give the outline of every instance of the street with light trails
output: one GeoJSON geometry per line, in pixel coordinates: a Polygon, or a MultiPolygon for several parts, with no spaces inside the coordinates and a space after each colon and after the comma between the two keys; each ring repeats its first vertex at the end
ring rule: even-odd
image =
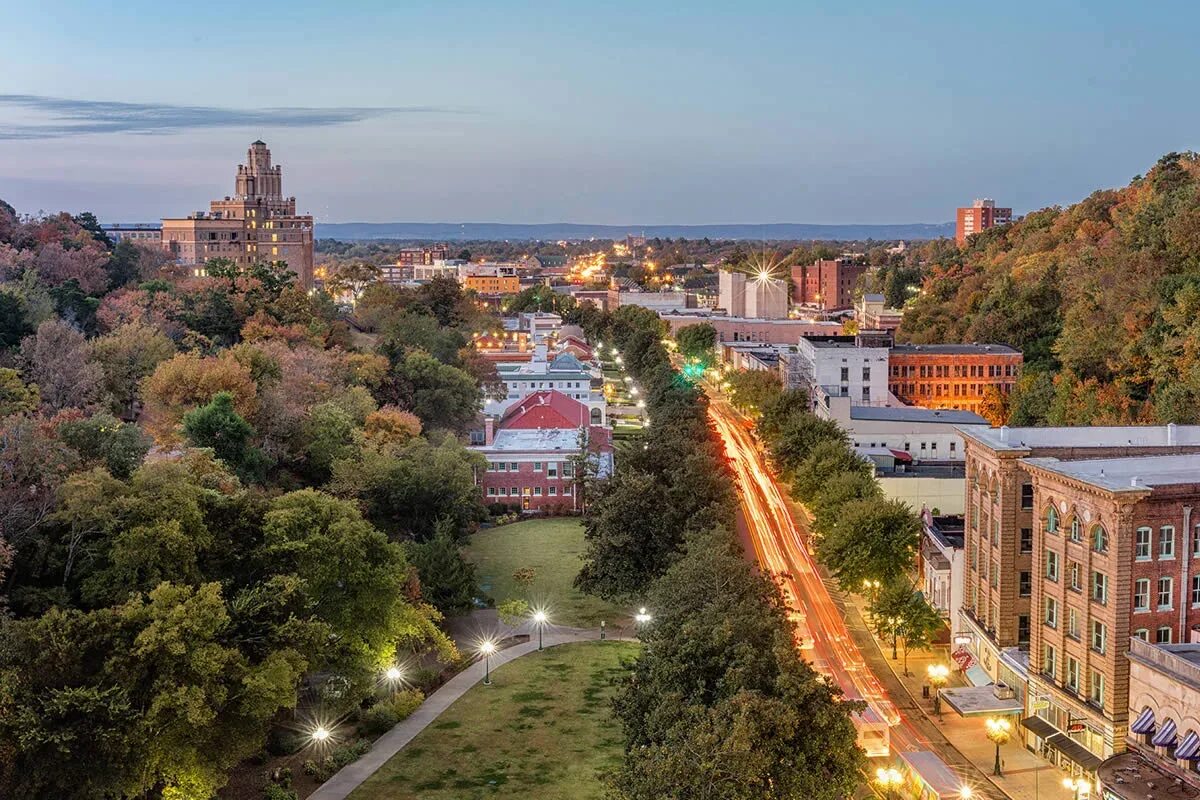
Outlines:
{"type": "Polygon", "coordinates": [[[740,508],[758,564],[779,583],[798,627],[805,659],[842,689],[848,699],[864,700],[868,706],[867,722],[876,714],[889,722],[888,739],[890,752],[933,751],[946,762],[970,792],[965,796],[1002,800],[1007,796],[997,790],[977,768],[959,754],[905,694],[877,651],[865,657],[847,623],[845,612],[834,599],[804,541],[789,505],[761,455],[743,416],[709,386],[710,416],[724,446],[739,487],[740,508]],[[880,660],[874,668],[867,661],[880,660]]]}

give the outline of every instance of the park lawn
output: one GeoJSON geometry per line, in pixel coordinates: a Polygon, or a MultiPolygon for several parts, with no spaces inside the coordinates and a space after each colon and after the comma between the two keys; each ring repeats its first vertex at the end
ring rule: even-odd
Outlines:
{"type": "Polygon", "coordinates": [[[622,762],[623,736],[610,707],[615,681],[624,671],[619,663],[636,655],[639,646],[631,642],[592,641],[558,646],[523,656],[494,670],[490,688],[478,683],[350,795],[349,800],[469,800],[517,798],[524,800],[599,800],[604,796],[600,775],[611,772],[622,762]]]}
{"type": "Polygon", "coordinates": [[[552,625],[576,627],[598,627],[602,620],[612,629],[627,626],[632,611],[583,593],[572,584],[582,566],[585,547],[582,522],[578,518],[565,517],[529,520],[478,531],[465,548],[465,557],[475,565],[481,590],[498,603],[511,599],[527,599],[533,606],[546,607],[552,625]],[[534,579],[527,591],[518,585],[512,575],[521,568],[534,569],[534,579]]]}

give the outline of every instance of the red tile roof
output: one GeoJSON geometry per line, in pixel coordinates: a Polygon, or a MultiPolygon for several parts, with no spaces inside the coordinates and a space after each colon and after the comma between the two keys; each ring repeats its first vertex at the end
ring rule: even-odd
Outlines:
{"type": "Polygon", "coordinates": [[[577,428],[588,425],[590,421],[590,412],[586,405],[557,391],[551,390],[535,392],[516,402],[508,409],[498,422],[496,429],[546,429],[577,428]]]}

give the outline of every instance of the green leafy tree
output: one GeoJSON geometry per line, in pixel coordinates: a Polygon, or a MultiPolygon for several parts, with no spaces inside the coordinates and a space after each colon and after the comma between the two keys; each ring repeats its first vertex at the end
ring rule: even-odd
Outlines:
{"type": "Polygon", "coordinates": [[[912,567],[920,535],[920,521],[908,506],[900,501],[857,500],[843,504],[836,524],[822,537],[817,549],[818,556],[838,580],[844,590],[853,591],[867,579],[887,582],[907,574],[912,567]]]}
{"type": "Polygon", "coordinates": [[[110,404],[116,414],[130,420],[136,417],[141,391],[141,383],[159,364],[175,355],[176,347],[170,339],[155,328],[139,324],[126,324],[105,335],[98,337],[91,342],[92,356],[103,372],[103,387],[110,399],[110,404]]]}
{"type": "Polygon", "coordinates": [[[125,424],[108,413],[100,412],[90,417],[68,421],[59,426],[59,437],[80,455],[83,464],[88,466],[101,465],[116,478],[127,479],[141,463],[152,443],[151,437],[134,424],[125,424]]]}
{"type": "Polygon", "coordinates": [[[475,598],[480,594],[474,565],[464,559],[450,520],[439,521],[437,533],[425,543],[412,543],[407,546],[407,553],[420,578],[423,598],[445,615],[456,615],[468,613],[475,607],[475,598]]]}
{"type": "Polygon", "coordinates": [[[408,354],[390,371],[382,402],[391,402],[410,410],[418,416],[426,429],[441,429],[459,432],[467,430],[477,417],[482,399],[482,390],[472,377],[461,369],[441,363],[434,357],[419,350],[408,354]]]}
{"type": "Polygon", "coordinates": [[[24,383],[16,370],[7,368],[0,368],[0,418],[12,415],[36,411],[40,404],[40,394],[36,385],[24,383]]]}
{"type": "Polygon", "coordinates": [[[328,477],[335,461],[352,457],[356,448],[354,434],[358,429],[350,415],[334,402],[324,402],[311,407],[302,427],[302,435],[306,443],[305,450],[310,471],[322,480],[328,477]]]}
{"type": "Polygon", "coordinates": [[[186,413],[183,418],[183,430],[188,439],[194,446],[211,448],[216,456],[240,474],[252,476],[260,473],[264,466],[263,456],[252,443],[254,428],[235,411],[233,393],[223,391],[216,394],[209,403],[186,413]]]}
{"type": "Polygon", "coordinates": [[[848,437],[835,421],[822,418],[810,413],[792,414],[783,422],[775,435],[767,440],[772,459],[783,476],[790,480],[800,466],[821,442],[834,442],[840,444],[845,448],[849,445],[848,437]]]}
{"type": "Polygon", "coordinates": [[[27,319],[23,302],[19,296],[9,291],[0,291],[0,349],[11,348],[19,344],[24,337],[31,333],[32,329],[27,319]]]}
{"type": "Polygon", "coordinates": [[[681,327],[675,337],[677,346],[681,355],[686,359],[702,364],[706,368],[712,365],[715,359],[715,349],[717,341],[717,331],[709,322],[681,327]]]}
{"type": "Polygon", "coordinates": [[[804,502],[809,502],[815,499],[832,477],[844,473],[859,473],[873,477],[871,465],[842,442],[832,439],[817,442],[797,468],[792,478],[792,494],[798,499],[804,502]]]}
{"type": "Polygon", "coordinates": [[[782,385],[779,376],[774,372],[763,370],[740,370],[729,373],[726,377],[732,404],[741,411],[756,415],[782,391],[782,385]]]}
{"type": "Polygon", "coordinates": [[[932,643],[934,635],[944,627],[944,621],[907,577],[899,576],[887,582],[869,608],[872,627],[881,638],[891,638],[894,643],[898,642],[903,655],[903,672],[908,675],[907,658],[910,651],[928,648],[932,643]]]}
{"type": "Polygon", "coordinates": [[[815,496],[805,502],[814,518],[813,531],[819,536],[824,536],[837,525],[842,507],[848,503],[857,500],[882,499],[883,495],[875,478],[868,470],[853,470],[830,475],[821,485],[815,496]]]}

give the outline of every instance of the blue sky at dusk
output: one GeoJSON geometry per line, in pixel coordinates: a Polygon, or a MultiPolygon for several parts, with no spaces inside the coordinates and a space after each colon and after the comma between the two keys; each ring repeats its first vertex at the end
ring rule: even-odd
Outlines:
{"type": "Polygon", "coordinates": [[[233,172],[251,139],[264,138],[284,168],[285,189],[321,221],[453,221],[639,223],[797,222],[830,223],[936,222],[952,219],[955,206],[985,195],[1021,211],[1079,199],[1096,187],[1124,184],[1169,150],[1197,148],[1200,108],[1194,101],[1200,4],[1183,2],[882,2],[451,2],[124,2],[108,4],[70,0],[41,4],[0,0],[0,196],[23,211],[92,209],[104,220],[149,220],[199,209],[232,190],[233,172]]]}

